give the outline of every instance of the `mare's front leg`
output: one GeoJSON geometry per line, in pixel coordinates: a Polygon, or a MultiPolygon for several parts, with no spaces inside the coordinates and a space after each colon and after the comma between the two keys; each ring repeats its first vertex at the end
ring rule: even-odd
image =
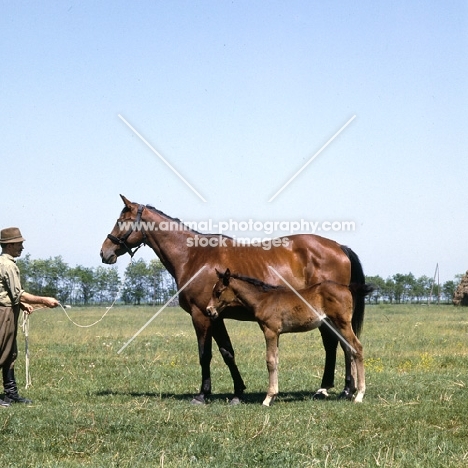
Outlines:
{"type": "Polygon", "coordinates": [[[269,374],[269,387],[265,398],[262,404],[265,406],[271,406],[279,391],[278,384],[278,374],[279,354],[278,350],[279,346],[279,335],[270,330],[265,328],[264,333],[266,344],[266,363],[269,374]]]}
{"type": "Polygon", "coordinates": [[[202,381],[199,395],[195,396],[191,402],[193,404],[205,404],[205,397],[211,394],[211,386],[210,365],[212,357],[212,325],[211,320],[207,317],[197,308],[194,308],[191,315],[197,338],[199,355],[199,362],[201,367],[202,377],[202,381]]]}
{"type": "Polygon", "coordinates": [[[313,396],[313,399],[326,399],[328,396],[328,390],[334,387],[334,381],[336,362],[336,357],[338,342],[338,338],[329,328],[326,324],[322,324],[319,329],[321,334],[322,340],[326,355],[325,358],[325,365],[322,379],[321,386],[313,396]]]}
{"type": "Polygon", "coordinates": [[[246,388],[235,361],[235,353],[223,319],[219,319],[211,320],[213,336],[219,348],[221,354],[225,363],[228,367],[230,371],[234,386],[234,396],[230,403],[232,406],[240,403],[243,393],[246,388]]]}

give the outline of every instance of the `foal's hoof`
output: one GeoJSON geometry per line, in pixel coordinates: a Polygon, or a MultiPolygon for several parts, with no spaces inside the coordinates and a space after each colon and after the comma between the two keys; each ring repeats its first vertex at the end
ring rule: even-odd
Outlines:
{"type": "Polygon", "coordinates": [[[202,405],[206,404],[204,396],[201,394],[196,396],[191,400],[191,404],[194,405],[202,405]]]}
{"type": "Polygon", "coordinates": [[[235,406],[241,404],[241,401],[239,397],[236,396],[232,398],[229,404],[232,406],[235,406]]]}
{"type": "Polygon", "coordinates": [[[264,400],[262,404],[262,406],[271,407],[275,401],[276,397],[276,395],[272,396],[267,396],[264,400]]]}

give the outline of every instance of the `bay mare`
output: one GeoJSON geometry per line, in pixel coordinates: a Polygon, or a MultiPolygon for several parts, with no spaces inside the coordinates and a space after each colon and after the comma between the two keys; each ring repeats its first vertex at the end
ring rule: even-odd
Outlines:
{"type": "MultiPolygon", "coordinates": [[[[199,394],[194,397],[192,403],[203,403],[212,390],[210,367],[212,356],[212,340],[214,339],[224,360],[230,371],[234,386],[233,404],[239,402],[246,387],[236,364],[234,350],[223,319],[212,321],[205,313],[217,277],[215,269],[223,272],[228,267],[271,284],[278,284],[278,279],[268,266],[277,270],[286,281],[298,290],[321,281],[330,280],[344,284],[364,284],[364,274],[358,257],[351,249],[326,238],[310,234],[300,234],[279,238],[276,246],[266,249],[259,246],[237,245],[233,239],[226,236],[199,233],[190,229],[177,219],[170,217],[151,206],[134,203],[121,195],[124,206],[111,232],[103,242],[100,255],[103,263],[112,264],[117,262],[118,257],[127,253],[133,254],[138,247],[145,244],[152,248],[165,267],[174,278],[179,289],[186,286],[179,294],[179,302],[182,308],[190,314],[197,338],[202,380],[199,394]]],[[[316,394],[319,399],[334,385],[334,379],[338,338],[322,326],[320,330],[326,353],[325,364],[321,387],[316,394]]],[[[364,296],[358,293],[354,295],[353,328],[358,335],[362,325],[364,316],[364,296]]],[[[235,306],[225,311],[224,318],[231,318],[254,321],[254,317],[245,307],[235,306]]],[[[350,393],[351,375],[346,375],[343,395],[350,393]]]]}
{"type": "MultiPolygon", "coordinates": [[[[235,274],[231,275],[229,268],[223,274],[218,273],[219,280],[213,287],[212,295],[206,312],[209,317],[217,319],[226,308],[239,303],[250,309],[264,334],[266,345],[266,362],[269,375],[269,386],[263,405],[270,406],[279,392],[278,377],[279,349],[279,336],[284,333],[305,332],[320,327],[327,327],[336,333],[345,354],[345,367],[351,375],[349,400],[357,391],[354,402],[362,402],[365,391],[365,379],[362,346],[352,329],[353,299],[349,285],[344,285],[329,281],[323,281],[296,292],[287,287],[269,285],[257,279],[235,274]]],[[[373,290],[369,285],[360,286],[364,293],[369,293],[373,290]]]]}

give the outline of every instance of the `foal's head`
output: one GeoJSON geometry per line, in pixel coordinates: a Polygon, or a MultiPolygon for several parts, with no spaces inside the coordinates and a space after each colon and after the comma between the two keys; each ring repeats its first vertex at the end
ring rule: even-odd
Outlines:
{"type": "Polygon", "coordinates": [[[206,314],[210,317],[217,318],[219,315],[226,307],[240,305],[234,290],[230,286],[230,281],[231,277],[230,270],[226,269],[225,273],[220,273],[217,269],[216,272],[219,279],[213,288],[211,297],[206,310],[206,314]]]}
{"type": "Polygon", "coordinates": [[[215,318],[227,307],[243,306],[248,309],[253,308],[258,299],[258,294],[268,293],[271,291],[284,290],[285,288],[281,286],[275,286],[264,282],[258,279],[234,273],[231,275],[229,268],[223,274],[216,270],[219,279],[213,288],[211,298],[206,310],[206,315],[215,318]]]}

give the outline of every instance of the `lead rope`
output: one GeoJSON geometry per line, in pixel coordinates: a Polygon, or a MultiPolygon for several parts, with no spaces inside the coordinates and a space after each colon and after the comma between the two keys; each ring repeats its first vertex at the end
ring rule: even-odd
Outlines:
{"type": "Polygon", "coordinates": [[[29,352],[29,345],[28,341],[29,335],[29,314],[25,311],[23,311],[21,327],[25,337],[25,363],[26,381],[25,390],[31,385],[31,378],[29,368],[30,361],[29,352]]]}

